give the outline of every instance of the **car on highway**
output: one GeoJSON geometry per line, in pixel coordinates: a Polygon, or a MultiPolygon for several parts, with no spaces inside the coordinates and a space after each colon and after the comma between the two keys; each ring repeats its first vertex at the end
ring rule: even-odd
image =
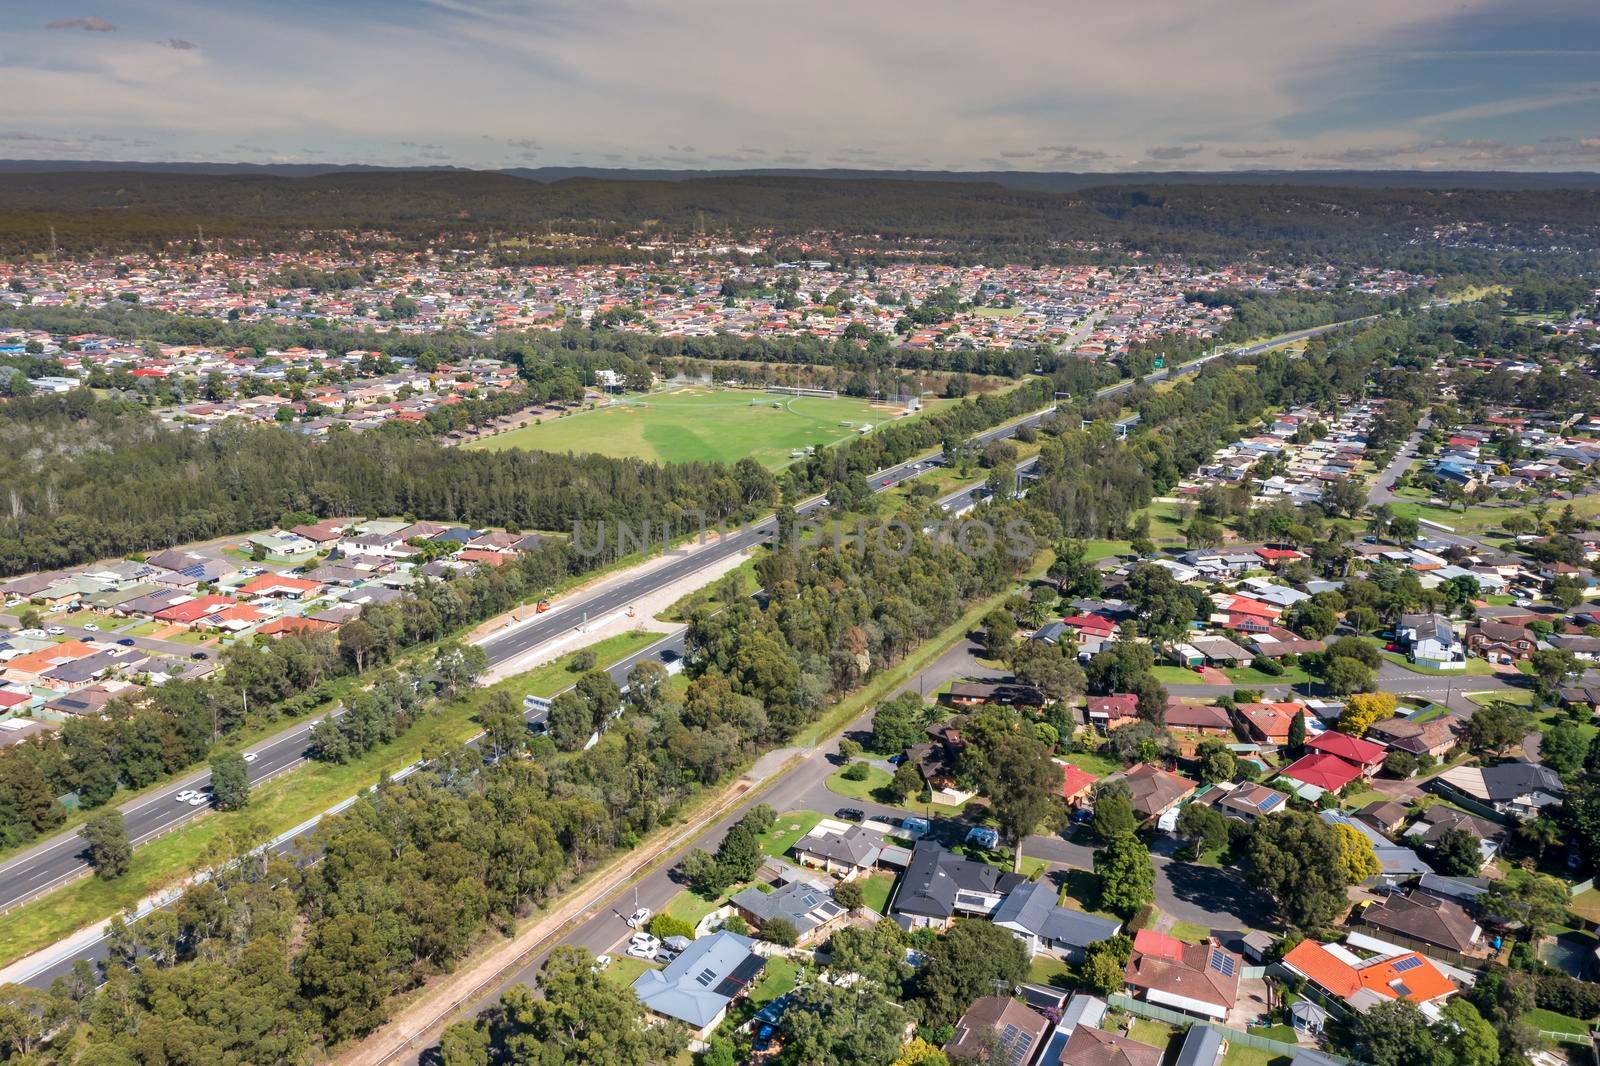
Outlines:
{"type": "Polygon", "coordinates": [[[653,912],[648,907],[641,907],[631,914],[626,921],[629,928],[640,928],[647,924],[652,916],[653,912]]]}
{"type": "Polygon", "coordinates": [[[198,791],[191,789],[184,789],[175,794],[175,799],[180,802],[187,803],[194,797],[201,795],[198,791]]]}
{"type": "Polygon", "coordinates": [[[242,754],[243,761],[247,763],[253,763],[257,758],[259,754],[252,752],[246,752],[242,754]]]}
{"type": "Polygon", "coordinates": [[[208,804],[210,801],[209,793],[203,792],[194,794],[188,801],[189,806],[196,807],[208,804]]]}
{"type": "Polygon", "coordinates": [[[865,813],[862,809],[845,807],[836,810],[835,817],[841,820],[855,822],[862,822],[865,818],[865,813]]]}
{"type": "Polygon", "coordinates": [[[887,477],[882,480],[881,484],[883,487],[887,487],[891,485],[892,479],[887,477]]]}

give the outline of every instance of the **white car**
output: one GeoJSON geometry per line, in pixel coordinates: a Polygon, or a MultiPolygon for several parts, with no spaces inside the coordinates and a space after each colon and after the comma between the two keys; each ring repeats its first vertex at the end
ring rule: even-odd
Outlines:
{"type": "Polygon", "coordinates": [[[594,961],[594,970],[598,972],[607,968],[613,963],[613,957],[608,954],[601,954],[596,957],[594,961]]]}
{"type": "Polygon", "coordinates": [[[46,633],[51,636],[60,636],[65,634],[65,630],[62,626],[54,625],[47,628],[46,633]]]}
{"type": "Polygon", "coordinates": [[[80,628],[90,632],[99,632],[99,626],[95,623],[86,623],[80,628]]]}
{"type": "Polygon", "coordinates": [[[247,763],[253,763],[258,757],[257,753],[251,752],[242,753],[243,760],[247,763]]]}
{"type": "Polygon", "coordinates": [[[632,957],[647,960],[653,960],[659,950],[659,942],[651,941],[631,941],[626,949],[626,954],[632,957]]]}
{"type": "Polygon", "coordinates": [[[202,794],[192,789],[186,789],[179,792],[174,796],[177,801],[186,803],[195,797],[202,794]]]}
{"type": "Polygon", "coordinates": [[[627,925],[631,928],[640,928],[646,925],[652,916],[652,911],[648,908],[641,907],[634,912],[627,920],[627,925]]]}
{"type": "Polygon", "coordinates": [[[190,806],[195,807],[206,805],[209,801],[209,797],[204,794],[196,794],[187,801],[190,806]]]}
{"type": "Polygon", "coordinates": [[[1514,605],[1523,608],[1530,608],[1534,606],[1534,601],[1526,597],[1515,599],[1514,605]]]}

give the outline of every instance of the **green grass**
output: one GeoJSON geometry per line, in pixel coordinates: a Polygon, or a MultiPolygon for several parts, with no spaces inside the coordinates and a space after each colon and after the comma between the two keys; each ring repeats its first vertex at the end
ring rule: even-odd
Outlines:
{"type": "MultiPolygon", "coordinates": [[[[233,835],[244,834],[253,842],[264,840],[297,825],[417,759],[435,744],[458,744],[479,731],[473,716],[481,701],[498,688],[518,696],[529,694],[552,695],[577,679],[567,667],[570,656],[484,689],[476,689],[420,720],[402,737],[344,765],[310,762],[253,789],[249,806],[240,812],[214,812],[135,849],[130,871],[113,881],[85,878],[0,916],[0,965],[8,964],[82,928],[127,909],[205,864],[213,847],[233,835]]],[[[615,662],[660,637],[651,634],[625,633],[592,645],[600,665],[615,662]]]]}
{"type": "Polygon", "coordinates": [[[1500,689],[1465,694],[1468,700],[1481,706],[1500,701],[1531,708],[1537,701],[1537,695],[1529,689],[1518,689],[1500,689]]]}
{"type": "Polygon", "coordinates": [[[602,972],[606,978],[624,987],[629,987],[641,974],[658,968],[648,961],[623,954],[616,954],[611,964],[602,972]]]}
{"type": "Polygon", "coordinates": [[[1202,676],[1185,667],[1168,664],[1152,666],[1151,674],[1156,680],[1164,685],[1185,684],[1193,685],[1206,683],[1202,676]]]}
{"type": "Polygon", "coordinates": [[[768,959],[759,979],[748,995],[753,1006],[761,1007],[792,990],[796,985],[798,974],[798,966],[793,960],[785,956],[779,955],[768,959]]]}
{"type": "Polygon", "coordinates": [[[798,840],[810,832],[824,817],[822,813],[811,811],[801,811],[782,814],[776,820],[772,828],[760,838],[761,849],[769,856],[780,857],[786,855],[798,840]]]}
{"type": "Polygon", "coordinates": [[[1183,920],[1176,920],[1169,931],[1169,935],[1187,944],[1195,944],[1205,942],[1210,936],[1210,931],[1207,927],[1191,922],[1183,920]]]}
{"type": "Polygon", "coordinates": [[[1091,562],[1097,562],[1108,557],[1124,555],[1131,553],[1131,542],[1124,540],[1090,540],[1085,542],[1085,560],[1091,562]]]}
{"type": "Polygon", "coordinates": [[[1260,1049],[1251,1048],[1239,1043],[1229,1044],[1228,1053],[1221,1059],[1220,1066],[1289,1066],[1292,1061],[1291,1056],[1278,1054],[1260,1049]]]}
{"type": "Polygon", "coordinates": [[[707,900],[690,890],[683,890],[673,897],[661,912],[695,925],[722,904],[722,899],[707,900]]]}
{"type": "Polygon", "coordinates": [[[1568,1033],[1578,1036],[1585,1036],[1591,1027],[1589,1022],[1542,1008],[1535,1008],[1528,1011],[1523,1017],[1528,1024],[1539,1030],[1568,1033]]]}
{"type": "MultiPolygon", "coordinates": [[[[748,456],[774,470],[792,463],[791,452],[810,446],[827,446],[855,436],[862,425],[876,426],[895,420],[902,408],[876,407],[864,399],[792,397],[754,391],[696,387],[627,398],[602,408],[545,421],[466,445],[493,450],[511,448],[643,458],[661,462],[732,462],[748,456]]],[[[937,407],[938,400],[925,403],[924,412],[937,407]]]]}
{"type": "MultiPolygon", "coordinates": [[[[1428,494],[1417,489],[1407,489],[1390,505],[1394,516],[1407,516],[1434,521],[1465,533],[1501,532],[1504,519],[1509,515],[1525,511],[1527,506],[1517,503],[1502,505],[1468,505],[1464,511],[1435,506],[1425,502],[1430,498],[1428,494]]],[[[1588,518],[1600,513],[1600,495],[1586,494],[1569,501],[1552,501],[1552,517],[1570,502],[1576,515],[1581,518],[1588,518]]]]}
{"type": "Polygon", "coordinates": [[[746,559],[721,578],[704,587],[689,593],[656,616],[660,620],[672,622],[687,622],[698,607],[707,604],[723,604],[730,602],[722,596],[726,589],[732,589],[731,594],[734,600],[746,598],[754,594],[759,586],[754,567],[763,554],[755,554],[746,559]]]}
{"type": "Polygon", "coordinates": [[[1178,1032],[1177,1028],[1169,1024],[1149,1019],[1136,1017],[1132,1020],[1129,1031],[1129,1038],[1157,1048],[1166,1049],[1178,1032]]]}
{"type": "Polygon", "coordinates": [[[1251,1027],[1247,1030],[1250,1034],[1291,1044],[1295,1043],[1297,1039],[1295,1030],[1291,1026],[1284,1024],[1277,1024],[1272,1026],[1262,1027],[1251,1027]]]}
{"type": "Polygon", "coordinates": [[[892,893],[895,878],[893,874],[885,873],[877,873],[859,880],[863,893],[863,904],[880,914],[886,914],[889,899],[892,893]]]}
{"type": "Polygon", "coordinates": [[[1097,776],[1105,776],[1116,772],[1122,769],[1122,764],[1112,757],[1098,753],[1077,753],[1064,756],[1063,761],[1080,768],[1097,776]]]}
{"type": "Polygon", "coordinates": [[[1235,684],[1258,686],[1308,683],[1313,680],[1309,673],[1298,667],[1285,668],[1280,675],[1272,675],[1251,667],[1226,669],[1222,672],[1235,684]]]}
{"type": "Polygon", "coordinates": [[[1029,980],[1034,983],[1047,986],[1070,987],[1073,979],[1071,965],[1049,955],[1041,954],[1033,958],[1030,965],[1029,980]]]}
{"type": "Polygon", "coordinates": [[[860,781],[849,780],[844,777],[845,769],[841,768],[829,777],[827,784],[829,790],[847,798],[859,800],[867,800],[874,799],[873,792],[889,784],[892,775],[877,767],[869,767],[867,777],[860,781]]]}

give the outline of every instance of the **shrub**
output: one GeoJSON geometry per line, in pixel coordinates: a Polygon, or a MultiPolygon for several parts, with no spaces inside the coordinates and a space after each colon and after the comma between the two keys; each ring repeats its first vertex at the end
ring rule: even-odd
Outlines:
{"type": "Polygon", "coordinates": [[[837,884],[833,889],[832,894],[835,902],[848,909],[854,909],[862,905],[864,898],[864,893],[861,885],[854,881],[845,881],[837,884]]]}
{"type": "Polygon", "coordinates": [[[762,923],[758,934],[761,939],[780,946],[793,946],[798,938],[798,933],[793,923],[786,919],[780,918],[772,918],[762,923]]]}
{"type": "Polygon", "coordinates": [[[857,761],[851,763],[843,770],[842,777],[846,780],[857,782],[864,781],[869,777],[870,767],[864,762],[857,761]]]}
{"type": "Polygon", "coordinates": [[[649,932],[662,941],[674,936],[681,936],[692,939],[695,935],[694,925],[687,921],[668,914],[658,914],[653,917],[649,924],[649,932]]]}

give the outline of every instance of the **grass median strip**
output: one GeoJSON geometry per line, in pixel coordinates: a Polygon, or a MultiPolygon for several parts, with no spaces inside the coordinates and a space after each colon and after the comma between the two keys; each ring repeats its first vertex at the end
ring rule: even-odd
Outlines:
{"type": "MultiPolygon", "coordinates": [[[[414,761],[435,742],[462,742],[479,731],[474,716],[481,702],[499,688],[517,695],[552,695],[574,682],[578,675],[568,668],[575,652],[538,668],[466,694],[421,719],[398,740],[345,764],[308,763],[253,789],[250,805],[240,812],[215,812],[136,849],[129,872],[113,881],[85,878],[0,916],[0,965],[5,965],[58,941],[81,928],[137,905],[139,901],[185,878],[203,863],[215,845],[232,833],[247,833],[255,839],[271,839],[414,761]]],[[[661,634],[635,631],[606,638],[589,647],[600,666],[610,665],[659,640],[661,634]]]]}

